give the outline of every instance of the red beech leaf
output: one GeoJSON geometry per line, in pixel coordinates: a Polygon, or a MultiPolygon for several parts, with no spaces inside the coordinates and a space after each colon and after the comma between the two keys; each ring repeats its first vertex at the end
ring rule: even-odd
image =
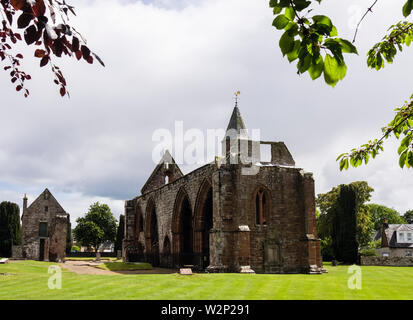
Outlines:
{"type": "Polygon", "coordinates": [[[79,49],[78,52],[77,50],[75,54],[78,61],[79,60],[80,60],[82,56],[82,53],[79,49]]]}
{"type": "Polygon", "coordinates": [[[19,54],[16,55],[17,58],[22,59],[23,59],[23,55],[19,53],[19,54]]]}
{"type": "Polygon", "coordinates": [[[93,64],[93,58],[94,57],[90,56],[89,57],[87,60],[87,61],[89,64],[93,64]]]}
{"type": "Polygon", "coordinates": [[[65,79],[62,74],[60,70],[59,72],[55,73],[55,74],[59,80],[62,85],[65,86],[66,86],[66,82],[65,79]]]}
{"type": "Polygon", "coordinates": [[[35,57],[39,58],[43,58],[45,56],[46,52],[45,50],[40,49],[36,49],[34,55],[35,57]]]}
{"type": "Polygon", "coordinates": [[[47,64],[49,61],[49,56],[45,56],[41,59],[40,63],[40,67],[42,67],[46,65],[47,65],[47,64]]]}
{"type": "Polygon", "coordinates": [[[28,26],[33,18],[33,15],[25,13],[22,13],[19,17],[17,21],[17,24],[18,28],[24,28],[28,26]]]}
{"type": "Polygon", "coordinates": [[[26,2],[25,0],[10,0],[11,5],[12,5],[15,10],[19,10],[22,9],[26,2]]]}
{"type": "Polygon", "coordinates": [[[29,26],[24,32],[24,37],[27,44],[29,45],[33,43],[37,40],[38,34],[36,27],[33,25],[29,26]]]}
{"type": "Polygon", "coordinates": [[[20,34],[18,33],[14,33],[14,35],[18,40],[22,40],[22,38],[20,34]]]}
{"type": "Polygon", "coordinates": [[[12,84],[13,83],[18,80],[17,79],[16,76],[15,78],[14,76],[11,80],[12,84]]]}
{"type": "Polygon", "coordinates": [[[81,48],[82,55],[85,60],[89,60],[88,59],[90,55],[90,52],[89,48],[84,45],[82,45],[81,48]]]}
{"type": "Polygon", "coordinates": [[[54,52],[57,57],[61,57],[62,53],[63,47],[62,43],[60,39],[56,39],[56,41],[55,39],[53,43],[54,45],[54,50],[55,48],[54,52]]]}
{"type": "Polygon", "coordinates": [[[43,16],[45,14],[46,8],[43,0],[37,0],[35,4],[34,3],[33,8],[32,6],[33,12],[36,17],[43,16]]]}
{"type": "Polygon", "coordinates": [[[72,40],[72,50],[73,52],[77,52],[79,49],[79,40],[78,38],[74,36],[72,40]]]}
{"type": "Polygon", "coordinates": [[[21,87],[23,86],[19,85],[17,86],[16,87],[16,91],[19,91],[23,88],[21,87]]]}
{"type": "Polygon", "coordinates": [[[31,76],[28,74],[27,73],[26,78],[27,80],[31,80],[31,76]]]}
{"type": "Polygon", "coordinates": [[[65,87],[62,86],[60,89],[60,94],[62,97],[66,94],[66,90],[65,87]]]}

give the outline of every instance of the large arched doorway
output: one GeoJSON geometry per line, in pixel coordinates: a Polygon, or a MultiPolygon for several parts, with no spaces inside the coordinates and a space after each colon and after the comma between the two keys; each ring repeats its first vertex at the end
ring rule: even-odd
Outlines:
{"type": "Polygon", "coordinates": [[[199,192],[198,197],[196,210],[195,225],[195,248],[197,260],[197,264],[203,269],[207,268],[210,263],[210,232],[213,227],[213,195],[212,188],[209,182],[205,181],[202,185],[199,192]]]}
{"type": "Polygon", "coordinates": [[[190,265],[194,264],[193,232],[193,227],[192,210],[188,196],[184,189],[181,189],[178,193],[175,203],[173,222],[172,228],[173,234],[173,242],[174,264],[178,266],[190,265]]]}
{"type": "Polygon", "coordinates": [[[135,237],[138,242],[140,235],[140,233],[144,231],[143,216],[141,210],[139,206],[138,205],[136,210],[135,227],[135,237]]]}
{"type": "Polygon", "coordinates": [[[180,260],[182,265],[193,265],[193,237],[192,216],[192,212],[189,201],[187,197],[185,197],[181,207],[180,220],[181,239],[180,240],[180,252],[181,256],[180,260]]]}
{"type": "Polygon", "coordinates": [[[158,227],[156,209],[153,201],[149,201],[147,209],[146,228],[146,241],[147,245],[146,249],[147,261],[151,263],[154,266],[159,266],[159,240],[158,227]]]}
{"type": "Polygon", "coordinates": [[[165,267],[171,267],[172,262],[171,259],[171,246],[168,235],[167,237],[166,235],[163,244],[162,263],[165,267]]]}

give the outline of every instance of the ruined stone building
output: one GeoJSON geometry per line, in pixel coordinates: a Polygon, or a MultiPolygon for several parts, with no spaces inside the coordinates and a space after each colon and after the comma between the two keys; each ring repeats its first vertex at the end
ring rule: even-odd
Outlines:
{"type": "Polygon", "coordinates": [[[184,175],[168,151],[154,170],[141,190],[141,195],[125,202],[125,237],[123,243],[123,260],[128,261],[149,261],[155,266],[178,267],[189,265],[200,271],[215,272],[237,272],[249,265],[255,272],[266,273],[318,273],[322,271],[320,243],[316,230],[314,184],[313,175],[297,167],[289,151],[283,142],[252,141],[245,132],[245,125],[241,117],[238,107],[235,107],[228,125],[227,133],[223,141],[223,157],[216,157],[215,161],[184,175]],[[265,163],[261,158],[260,149],[266,146],[271,149],[271,159],[265,163]],[[241,152],[246,144],[249,148],[247,155],[241,152]]]}
{"type": "Polygon", "coordinates": [[[22,246],[13,246],[13,258],[19,258],[46,261],[62,261],[65,257],[67,228],[67,224],[69,220],[69,216],[50,192],[47,188],[28,207],[26,194],[23,199],[22,228],[22,246]]]}

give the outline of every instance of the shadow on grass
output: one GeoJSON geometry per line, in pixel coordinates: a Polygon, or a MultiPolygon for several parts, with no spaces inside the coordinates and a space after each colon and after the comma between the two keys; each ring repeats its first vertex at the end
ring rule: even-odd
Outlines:
{"type": "Polygon", "coordinates": [[[140,262],[135,263],[131,262],[105,262],[95,267],[97,268],[123,274],[167,274],[176,273],[178,270],[163,268],[153,268],[150,263],[140,262]]]}

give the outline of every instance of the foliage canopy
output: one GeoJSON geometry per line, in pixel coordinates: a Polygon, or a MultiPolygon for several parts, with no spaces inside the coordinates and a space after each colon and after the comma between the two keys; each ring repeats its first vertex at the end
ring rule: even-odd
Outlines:
{"type": "MultiPolygon", "coordinates": [[[[330,17],[323,15],[315,15],[311,17],[306,16],[315,9],[311,6],[316,3],[320,4],[323,0],[270,0],[269,5],[272,9],[275,16],[273,26],[277,29],[283,31],[279,44],[282,53],[290,63],[297,60],[297,74],[308,72],[310,77],[314,80],[324,75],[324,81],[333,87],[346,76],[347,68],[343,54],[358,54],[355,42],[359,26],[379,0],[375,0],[367,9],[358,25],[352,42],[340,37],[338,31],[330,17]]],[[[400,146],[398,150],[400,167],[413,167],[413,94],[402,106],[395,109],[395,118],[383,128],[381,138],[371,140],[361,146],[338,156],[340,170],[347,169],[351,166],[358,167],[363,163],[367,164],[370,158],[375,158],[378,153],[383,150],[383,141],[393,134],[395,138],[401,140],[400,146]]],[[[409,47],[413,39],[413,23],[406,21],[400,21],[389,27],[386,35],[367,52],[367,67],[377,70],[383,69],[386,63],[392,64],[397,53],[402,51],[404,46],[409,47]]],[[[413,0],[407,0],[401,9],[404,17],[408,17],[412,14],[413,0]]]]}
{"type": "Polygon", "coordinates": [[[96,60],[104,66],[103,61],[86,45],[86,41],[82,36],[74,27],[69,24],[69,14],[75,15],[74,7],[65,2],[67,0],[0,0],[0,16],[2,19],[0,27],[0,60],[6,65],[2,68],[10,74],[11,82],[16,85],[16,90],[23,92],[25,97],[29,96],[29,91],[25,85],[25,81],[31,79],[31,76],[22,70],[20,66],[24,56],[20,53],[15,53],[13,47],[19,42],[29,46],[34,46],[34,57],[39,59],[39,65],[42,67],[49,65],[54,76],[53,82],[59,87],[60,96],[68,95],[67,84],[60,67],[55,64],[54,59],[62,57],[63,55],[74,56],[78,60],[83,59],[91,64],[96,60]]]}

